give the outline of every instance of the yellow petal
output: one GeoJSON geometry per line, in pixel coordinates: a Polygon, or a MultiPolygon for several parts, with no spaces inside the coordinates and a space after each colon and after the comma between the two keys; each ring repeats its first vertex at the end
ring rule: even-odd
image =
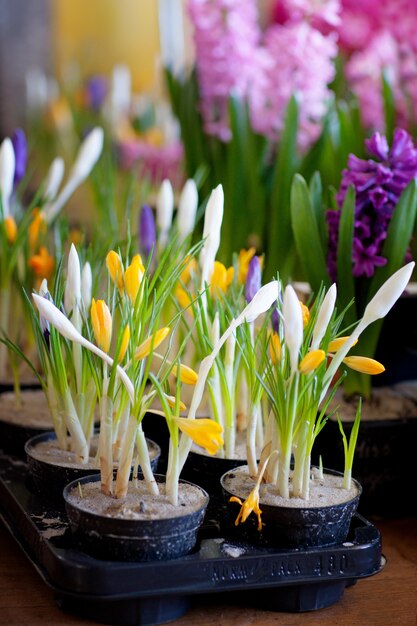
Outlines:
{"type": "MultiPolygon", "coordinates": [[[[349,336],[344,336],[335,339],[329,342],[328,348],[328,352],[333,353],[337,352],[344,344],[349,338],[349,336]]],[[[357,339],[354,344],[352,345],[356,345],[357,341],[357,339]]]]}
{"type": "Polygon", "coordinates": [[[109,310],[104,300],[100,300],[96,301],[93,297],[91,305],[91,316],[94,335],[97,345],[105,352],[109,352],[112,330],[112,318],[109,310]]]}
{"type": "Polygon", "coordinates": [[[48,252],[46,247],[42,246],[39,251],[38,255],[33,255],[29,260],[29,265],[32,270],[36,276],[43,279],[46,278],[48,281],[51,277],[54,269],[54,259],[48,252]]]}
{"type": "Polygon", "coordinates": [[[192,273],[195,273],[198,267],[197,261],[194,257],[190,258],[191,257],[187,257],[185,261],[186,261],[186,265],[181,273],[179,278],[182,283],[186,285],[188,282],[190,278],[192,273]]]}
{"type": "Polygon", "coordinates": [[[29,248],[33,251],[38,245],[40,237],[45,234],[47,229],[47,225],[43,215],[39,208],[35,208],[32,213],[33,219],[28,228],[28,236],[29,248]]]}
{"type": "MultiPolygon", "coordinates": [[[[178,301],[178,302],[183,309],[185,309],[190,306],[192,300],[190,296],[183,288],[179,287],[176,288],[175,294],[178,301]]],[[[190,308],[187,310],[192,313],[192,309],[190,308]]]]}
{"type": "Polygon", "coordinates": [[[165,338],[166,338],[170,331],[170,327],[163,327],[157,331],[143,342],[137,349],[135,353],[135,359],[140,360],[146,357],[150,354],[151,348],[156,349],[165,338]]]}
{"type": "MultiPolygon", "coordinates": [[[[180,364],[179,369],[180,367],[180,382],[190,385],[195,385],[198,380],[198,374],[191,368],[184,364],[180,364]]],[[[175,365],[172,371],[174,376],[177,376],[177,366],[175,365]]]]}
{"type": "Polygon", "coordinates": [[[262,511],[259,507],[259,487],[256,485],[250,493],[243,503],[242,503],[240,499],[235,496],[232,496],[229,501],[231,502],[235,502],[241,505],[240,511],[235,521],[236,526],[240,523],[238,522],[244,523],[251,513],[254,512],[258,519],[258,531],[262,531],[262,526],[261,515],[262,511]]]}
{"type": "Polygon", "coordinates": [[[299,371],[304,374],[309,373],[313,371],[325,360],[326,354],[322,349],[316,349],[318,350],[313,350],[307,353],[300,363],[299,367],[299,371]]]}
{"type": "Polygon", "coordinates": [[[209,454],[214,455],[223,444],[223,440],[221,436],[223,430],[222,426],[213,420],[204,418],[200,419],[175,418],[175,421],[178,427],[183,433],[187,435],[198,445],[206,450],[209,454]]]}
{"type": "Polygon", "coordinates": [[[305,328],[310,318],[310,313],[309,309],[305,304],[300,301],[301,309],[302,309],[303,323],[303,327],[305,328]]]}
{"type": "Polygon", "coordinates": [[[270,356],[273,364],[279,363],[281,359],[282,349],[280,339],[277,333],[272,333],[269,346],[270,356]]]}
{"type": "Polygon", "coordinates": [[[120,293],[123,293],[124,281],[124,276],[123,265],[120,256],[116,252],[112,250],[107,254],[106,259],[106,265],[110,275],[112,281],[117,287],[120,293]]]}
{"type": "Polygon", "coordinates": [[[15,241],[17,237],[17,226],[15,221],[13,217],[9,216],[4,219],[4,224],[6,236],[7,240],[9,244],[13,244],[15,241]]]}
{"type": "Polygon", "coordinates": [[[144,267],[140,260],[140,256],[136,255],[132,260],[131,264],[129,265],[124,274],[124,283],[126,292],[132,304],[134,305],[136,301],[137,296],[144,273],[144,267]]]}
{"type": "Polygon", "coordinates": [[[233,280],[234,273],[234,269],[235,268],[231,267],[227,269],[221,262],[215,261],[213,271],[210,280],[210,291],[212,295],[220,292],[222,293],[226,293],[228,287],[233,280]]]}
{"type": "Polygon", "coordinates": [[[252,247],[247,250],[243,249],[240,250],[237,263],[238,267],[238,280],[239,284],[245,284],[247,275],[250,262],[256,252],[256,247],[252,247]]]}
{"type": "MultiPolygon", "coordinates": [[[[166,395],[166,398],[168,403],[171,408],[175,408],[175,406],[176,400],[174,396],[170,396],[166,395]]],[[[179,405],[180,411],[185,412],[187,408],[185,404],[181,401],[180,401],[179,405]]]]}
{"type": "Polygon", "coordinates": [[[379,374],[385,371],[385,367],[379,362],[371,358],[359,356],[352,356],[344,358],[343,361],[348,367],[359,372],[366,374],[374,375],[379,374]]]}
{"type": "Polygon", "coordinates": [[[128,324],[125,328],[122,339],[121,346],[118,359],[119,362],[122,362],[125,356],[129,342],[130,338],[130,329],[128,324]]]}

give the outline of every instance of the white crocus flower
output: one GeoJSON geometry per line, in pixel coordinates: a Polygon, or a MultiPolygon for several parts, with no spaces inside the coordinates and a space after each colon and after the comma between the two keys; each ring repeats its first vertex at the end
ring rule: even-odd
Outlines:
{"type": "MultiPolygon", "coordinates": [[[[72,243],[71,246],[68,258],[67,277],[64,295],[64,307],[68,315],[72,311],[74,315],[78,309],[81,299],[81,271],[79,259],[75,246],[72,243]]],[[[77,324],[74,325],[78,328],[77,324]]]]}
{"type": "Polygon", "coordinates": [[[199,261],[202,272],[202,277],[201,286],[203,290],[212,273],[216,256],[220,243],[220,237],[224,208],[224,195],[222,185],[218,185],[212,192],[209,199],[206,207],[203,234],[204,245],[200,253],[199,261]]]}
{"type": "Polygon", "coordinates": [[[64,174],[65,167],[63,159],[60,157],[56,157],[52,162],[48,171],[47,176],[45,180],[43,196],[46,202],[52,202],[55,198],[58,192],[59,187],[62,181],[64,174]]]}
{"type": "Polygon", "coordinates": [[[92,272],[90,263],[86,262],[83,268],[81,276],[81,297],[85,312],[90,308],[92,297],[92,272]]]}
{"type": "Polygon", "coordinates": [[[77,188],[89,175],[100,156],[103,148],[104,138],[103,128],[96,127],[89,133],[80,146],[77,156],[70,171],[68,179],[55,201],[46,205],[43,209],[43,213],[47,223],[51,223],[56,217],[77,188]]]}
{"type": "Polygon", "coordinates": [[[160,187],[156,202],[156,222],[158,230],[158,245],[163,249],[167,244],[169,233],[172,223],[174,204],[174,195],[171,183],[168,179],[164,179],[160,187]]]}
{"type": "Polygon", "coordinates": [[[15,169],[15,155],[12,142],[9,138],[5,138],[0,147],[0,188],[3,212],[4,219],[10,215],[10,199],[12,194],[15,169]]]}
{"type": "Polygon", "coordinates": [[[188,179],[185,184],[182,190],[179,201],[178,208],[177,222],[179,237],[181,243],[185,240],[188,235],[191,234],[194,228],[198,203],[198,192],[194,179],[188,179]]]}
{"type": "Polygon", "coordinates": [[[303,320],[301,306],[296,293],[292,286],[288,285],[285,289],[284,293],[283,304],[284,332],[285,344],[288,350],[291,364],[291,371],[294,373],[298,368],[299,353],[303,339],[303,320]]]}
{"type": "Polygon", "coordinates": [[[333,313],[335,305],[337,293],[336,283],[331,285],[324,298],[317,316],[317,320],[314,328],[311,346],[311,350],[319,349],[322,340],[325,334],[333,313]]]}

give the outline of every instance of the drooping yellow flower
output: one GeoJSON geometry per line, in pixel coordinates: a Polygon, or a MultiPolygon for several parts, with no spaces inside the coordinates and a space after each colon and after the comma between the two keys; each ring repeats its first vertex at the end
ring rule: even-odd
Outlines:
{"type": "Polygon", "coordinates": [[[326,358],[326,354],[324,350],[319,349],[313,350],[307,353],[301,361],[299,365],[299,371],[303,374],[307,374],[315,370],[326,358]]]}
{"type": "Polygon", "coordinates": [[[17,236],[17,226],[15,221],[13,217],[11,216],[7,216],[4,220],[4,224],[6,236],[7,240],[9,244],[13,244],[16,240],[17,236]]]}
{"type": "Polygon", "coordinates": [[[129,325],[127,325],[123,333],[121,345],[118,360],[120,362],[122,362],[125,356],[129,342],[130,338],[130,330],[129,325]]]}
{"type": "Polygon", "coordinates": [[[39,278],[50,280],[54,269],[54,259],[48,252],[46,247],[42,246],[40,249],[38,254],[32,256],[29,260],[29,265],[35,275],[39,278]]]}
{"type": "MultiPolygon", "coordinates": [[[[186,365],[180,363],[179,370],[179,376],[181,382],[189,385],[195,385],[198,380],[198,375],[193,369],[186,365]]],[[[175,365],[172,370],[173,376],[177,376],[178,370],[177,366],[175,365]]]]}
{"type": "Polygon", "coordinates": [[[164,327],[157,330],[154,334],[149,337],[136,349],[135,356],[135,360],[140,360],[148,356],[150,353],[152,346],[154,350],[159,346],[162,341],[166,338],[170,331],[170,327],[164,327]]]}
{"type": "Polygon", "coordinates": [[[189,308],[192,301],[192,299],[188,293],[182,288],[181,287],[177,287],[175,293],[177,299],[180,306],[184,309],[188,308],[188,311],[192,313],[192,309],[190,308],[189,308]]]}
{"type": "MultiPolygon", "coordinates": [[[[329,342],[328,348],[328,352],[330,353],[334,353],[338,351],[344,344],[349,338],[349,336],[344,336],[335,339],[329,342]]],[[[357,339],[354,344],[352,345],[356,345],[357,341],[357,339]]]]}
{"type": "Polygon", "coordinates": [[[309,309],[304,303],[300,301],[300,303],[302,311],[303,323],[303,327],[305,328],[310,318],[310,313],[309,309]]]}
{"type": "Polygon", "coordinates": [[[343,358],[343,362],[350,368],[361,373],[373,375],[379,374],[385,371],[385,367],[379,362],[374,359],[368,357],[356,356],[351,356],[344,359],[343,358]]]}
{"type": "Polygon", "coordinates": [[[133,305],[135,304],[137,296],[140,286],[145,270],[140,255],[136,255],[132,260],[130,264],[127,268],[124,274],[124,283],[126,292],[130,300],[133,305]]]}
{"type": "Polygon", "coordinates": [[[242,248],[239,253],[237,264],[238,264],[238,283],[243,285],[246,281],[246,279],[250,262],[256,252],[256,247],[252,247],[247,250],[242,248]]]}
{"type": "Polygon", "coordinates": [[[120,257],[116,252],[112,250],[107,254],[106,259],[106,266],[110,275],[112,282],[116,285],[118,290],[121,295],[124,289],[124,273],[122,261],[120,257]]]}
{"type": "Polygon", "coordinates": [[[112,331],[112,318],[107,305],[104,300],[96,300],[93,297],[91,305],[91,317],[94,335],[97,344],[104,352],[108,352],[110,347],[112,331]]]}
{"type": "MultiPolygon", "coordinates": [[[[166,395],[166,398],[168,403],[171,408],[175,408],[175,406],[176,400],[174,396],[170,396],[166,395]]],[[[185,404],[181,401],[180,400],[179,407],[180,411],[186,411],[187,408],[185,404]]]]}
{"type": "Polygon", "coordinates": [[[183,433],[187,435],[198,445],[206,450],[210,455],[214,455],[223,444],[223,440],[221,436],[223,429],[221,425],[211,419],[203,418],[199,419],[175,418],[175,421],[178,427],[183,433]]]}
{"type": "Polygon", "coordinates": [[[180,275],[179,279],[182,283],[186,285],[188,282],[192,273],[195,273],[198,267],[197,260],[193,257],[191,258],[187,256],[185,260],[186,262],[185,266],[180,275]]]}
{"type": "Polygon", "coordinates": [[[279,336],[275,331],[270,337],[270,341],[269,348],[271,360],[274,365],[281,361],[282,348],[279,336]]]}
{"type": "Polygon", "coordinates": [[[234,268],[232,267],[226,268],[221,262],[215,261],[214,266],[213,272],[210,279],[210,291],[213,296],[220,293],[226,293],[229,286],[232,283],[234,275],[234,268]]]}
{"type": "Polygon", "coordinates": [[[31,251],[35,250],[39,242],[40,237],[45,234],[47,229],[47,225],[43,215],[39,208],[35,208],[32,213],[33,218],[28,228],[28,237],[29,247],[31,251]]]}
{"type": "Polygon", "coordinates": [[[258,520],[258,531],[262,531],[261,510],[259,507],[259,488],[257,484],[254,489],[250,493],[243,503],[242,503],[241,499],[235,496],[232,496],[229,501],[231,502],[235,502],[241,505],[240,511],[235,521],[236,526],[240,523],[238,522],[244,523],[252,511],[257,516],[258,520]]]}

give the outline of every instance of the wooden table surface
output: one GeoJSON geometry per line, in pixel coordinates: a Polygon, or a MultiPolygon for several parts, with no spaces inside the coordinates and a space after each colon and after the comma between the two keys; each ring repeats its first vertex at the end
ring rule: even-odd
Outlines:
{"type": "MultiPolygon", "coordinates": [[[[347,589],[341,601],[332,607],[313,613],[295,614],[266,612],[241,606],[219,604],[215,594],[199,601],[184,617],[171,623],[181,626],[250,626],[254,625],[309,626],[417,626],[417,517],[408,519],[387,521],[376,523],[383,535],[383,550],[388,560],[385,570],[376,576],[359,582],[353,587],[347,589]]],[[[64,614],[55,606],[52,592],[48,589],[4,527],[0,523],[0,624],[18,626],[76,626],[92,626],[93,622],[64,614]]]]}

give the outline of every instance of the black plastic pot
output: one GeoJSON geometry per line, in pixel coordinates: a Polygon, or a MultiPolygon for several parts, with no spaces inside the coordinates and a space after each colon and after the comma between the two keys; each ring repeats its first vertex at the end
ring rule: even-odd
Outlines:
{"type": "MultiPolygon", "coordinates": [[[[179,517],[153,520],[123,519],[106,517],[79,509],[70,499],[69,495],[73,489],[77,489],[84,484],[99,481],[99,476],[90,476],[74,481],[64,489],[64,497],[67,513],[76,542],[80,549],[98,558],[120,561],[159,561],[174,559],[189,553],[195,546],[197,539],[197,532],[203,521],[208,501],[208,494],[200,488],[204,498],[204,503],[197,511],[179,517]]],[[[155,475],[156,480],[161,483],[165,481],[165,476],[155,475]]]]}
{"type": "MultiPolygon", "coordinates": [[[[49,425],[42,426],[38,425],[34,426],[29,426],[23,423],[19,423],[19,409],[10,407],[10,412],[10,420],[6,414],[0,418],[0,447],[4,453],[26,458],[24,447],[26,442],[31,438],[37,435],[46,433],[53,428],[52,419],[50,419],[49,425]]],[[[23,398],[26,391],[41,391],[40,386],[38,387],[30,387],[22,388],[21,392],[23,398]]],[[[9,393],[14,390],[0,391],[0,402],[2,402],[2,393],[9,393]]]]}
{"type": "MultiPolygon", "coordinates": [[[[95,474],[99,475],[99,468],[86,467],[81,464],[77,464],[66,466],[52,463],[36,458],[35,449],[37,444],[45,441],[56,440],[56,434],[51,431],[44,434],[38,435],[26,442],[25,449],[30,476],[34,489],[39,493],[53,500],[62,500],[62,493],[66,485],[71,482],[78,479],[95,474]]],[[[159,446],[154,442],[147,439],[148,445],[152,447],[156,450],[156,456],[152,459],[151,464],[152,470],[156,472],[160,453],[159,446]]]]}
{"type": "MultiPolygon", "coordinates": [[[[417,513],[417,499],[411,495],[415,492],[415,480],[417,476],[415,464],[415,443],[417,439],[417,418],[405,418],[404,419],[361,421],[353,466],[353,473],[362,486],[363,493],[359,506],[359,512],[385,517],[398,517],[417,513]]],[[[337,470],[342,470],[344,463],[344,450],[338,424],[332,420],[328,420],[327,424],[317,437],[313,451],[313,462],[317,463],[320,454],[325,464],[333,467],[337,470]]],[[[347,437],[349,438],[353,423],[341,420],[347,437]]]]}
{"type": "MultiPolygon", "coordinates": [[[[236,530],[246,540],[264,545],[288,549],[299,549],[329,546],[343,543],[347,536],[352,518],[356,511],[361,493],[360,484],[354,481],[358,489],[358,495],[346,502],[330,506],[301,508],[277,506],[259,503],[262,514],[262,531],[257,531],[257,519],[253,513],[244,523],[239,525],[236,530]]],[[[234,522],[239,512],[238,504],[228,503],[229,519],[234,522]]],[[[220,481],[227,501],[234,495],[225,486],[225,478],[232,472],[227,472],[220,481]]],[[[339,472],[325,470],[325,473],[343,476],[339,472]]]]}

